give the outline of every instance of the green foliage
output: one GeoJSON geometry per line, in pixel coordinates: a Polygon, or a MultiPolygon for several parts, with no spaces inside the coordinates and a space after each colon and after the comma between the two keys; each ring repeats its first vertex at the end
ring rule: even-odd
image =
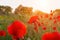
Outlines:
{"type": "Polygon", "coordinates": [[[12,13],[12,8],[9,6],[0,6],[0,15],[7,15],[11,13],[12,13]]]}

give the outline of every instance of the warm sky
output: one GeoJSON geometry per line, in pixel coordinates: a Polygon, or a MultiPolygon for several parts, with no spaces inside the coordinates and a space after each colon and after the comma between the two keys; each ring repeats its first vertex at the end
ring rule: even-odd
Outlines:
{"type": "Polygon", "coordinates": [[[45,12],[49,13],[51,11],[49,10],[54,10],[60,8],[60,0],[0,0],[0,5],[8,5],[12,7],[14,9],[21,4],[24,6],[33,7],[34,10],[37,9],[42,11],[45,12]]]}

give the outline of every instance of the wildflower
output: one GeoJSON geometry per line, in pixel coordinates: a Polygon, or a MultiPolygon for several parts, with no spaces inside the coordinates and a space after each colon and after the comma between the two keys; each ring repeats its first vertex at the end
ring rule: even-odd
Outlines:
{"type": "Polygon", "coordinates": [[[45,33],[44,33],[42,37],[42,40],[52,40],[53,39],[53,35],[49,32],[45,33]]]}
{"type": "Polygon", "coordinates": [[[54,20],[54,24],[58,23],[56,22],[58,21],[54,20]]]}
{"type": "Polygon", "coordinates": [[[6,36],[6,32],[4,30],[0,30],[0,36],[6,36]]]}
{"type": "Polygon", "coordinates": [[[60,16],[57,16],[57,20],[60,21],[60,16]]]}
{"type": "Polygon", "coordinates": [[[47,32],[49,33],[45,33],[42,37],[42,40],[60,40],[60,33],[56,32],[47,32]]]}
{"type": "Polygon", "coordinates": [[[42,27],[43,30],[46,30],[46,27],[42,27]]]}
{"type": "Polygon", "coordinates": [[[23,22],[19,21],[15,21],[10,25],[8,27],[8,32],[12,37],[16,39],[23,38],[24,35],[25,37],[26,31],[26,26],[23,22]]]}
{"type": "Polygon", "coordinates": [[[56,30],[56,27],[54,25],[53,30],[56,30]]]}
{"type": "Polygon", "coordinates": [[[38,26],[40,26],[40,24],[38,16],[32,16],[28,22],[30,24],[32,24],[33,22],[34,26],[34,31],[35,29],[37,33],[38,29],[38,26]]]}
{"type": "Polygon", "coordinates": [[[39,19],[38,16],[33,16],[29,19],[28,23],[33,24],[31,23],[37,22],[35,21],[39,19]]]}

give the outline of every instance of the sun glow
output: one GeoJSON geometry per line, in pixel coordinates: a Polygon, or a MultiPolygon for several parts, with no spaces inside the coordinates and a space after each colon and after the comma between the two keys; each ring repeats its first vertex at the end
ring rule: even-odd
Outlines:
{"type": "Polygon", "coordinates": [[[47,0],[39,0],[33,8],[34,8],[34,11],[36,9],[46,12],[48,11],[48,8],[49,4],[47,0]],[[37,6],[36,7],[36,5],[37,5],[37,6]]]}

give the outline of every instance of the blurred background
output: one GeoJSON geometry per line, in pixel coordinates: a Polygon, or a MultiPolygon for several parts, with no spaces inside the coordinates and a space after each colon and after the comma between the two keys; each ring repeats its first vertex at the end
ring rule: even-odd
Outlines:
{"type": "Polygon", "coordinates": [[[60,2],[59,2],[60,0],[3,0],[2,1],[0,0],[0,30],[5,30],[6,32],[7,33],[5,37],[2,37],[0,36],[0,40],[12,40],[12,39],[10,35],[9,36],[7,30],[8,25],[10,25],[11,23],[13,23],[14,20],[19,20],[22,21],[27,26],[27,34],[24,36],[24,40],[41,40],[42,36],[45,32],[54,32],[54,31],[57,31],[60,32],[60,5],[59,4],[60,4],[60,2]],[[35,22],[38,22],[38,23],[36,23],[36,25],[34,25],[34,22],[31,22],[31,24],[27,22],[31,19],[32,21],[34,21],[34,18],[36,19],[34,16],[38,16],[38,19],[37,20],[35,20],[35,22]],[[40,26],[37,24],[40,23],[40,26]],[[34,28],[37,25],[37,27],[36,28],[34,28]],[[31,19],[32,17],[33,19],[31,19]],[[38,32],[36,30],[38,30],[38,32]],[[38,29],[35,29],[38,28],[38,29]],[[33,17],[34,17],[34,18],[33,17]]]}

